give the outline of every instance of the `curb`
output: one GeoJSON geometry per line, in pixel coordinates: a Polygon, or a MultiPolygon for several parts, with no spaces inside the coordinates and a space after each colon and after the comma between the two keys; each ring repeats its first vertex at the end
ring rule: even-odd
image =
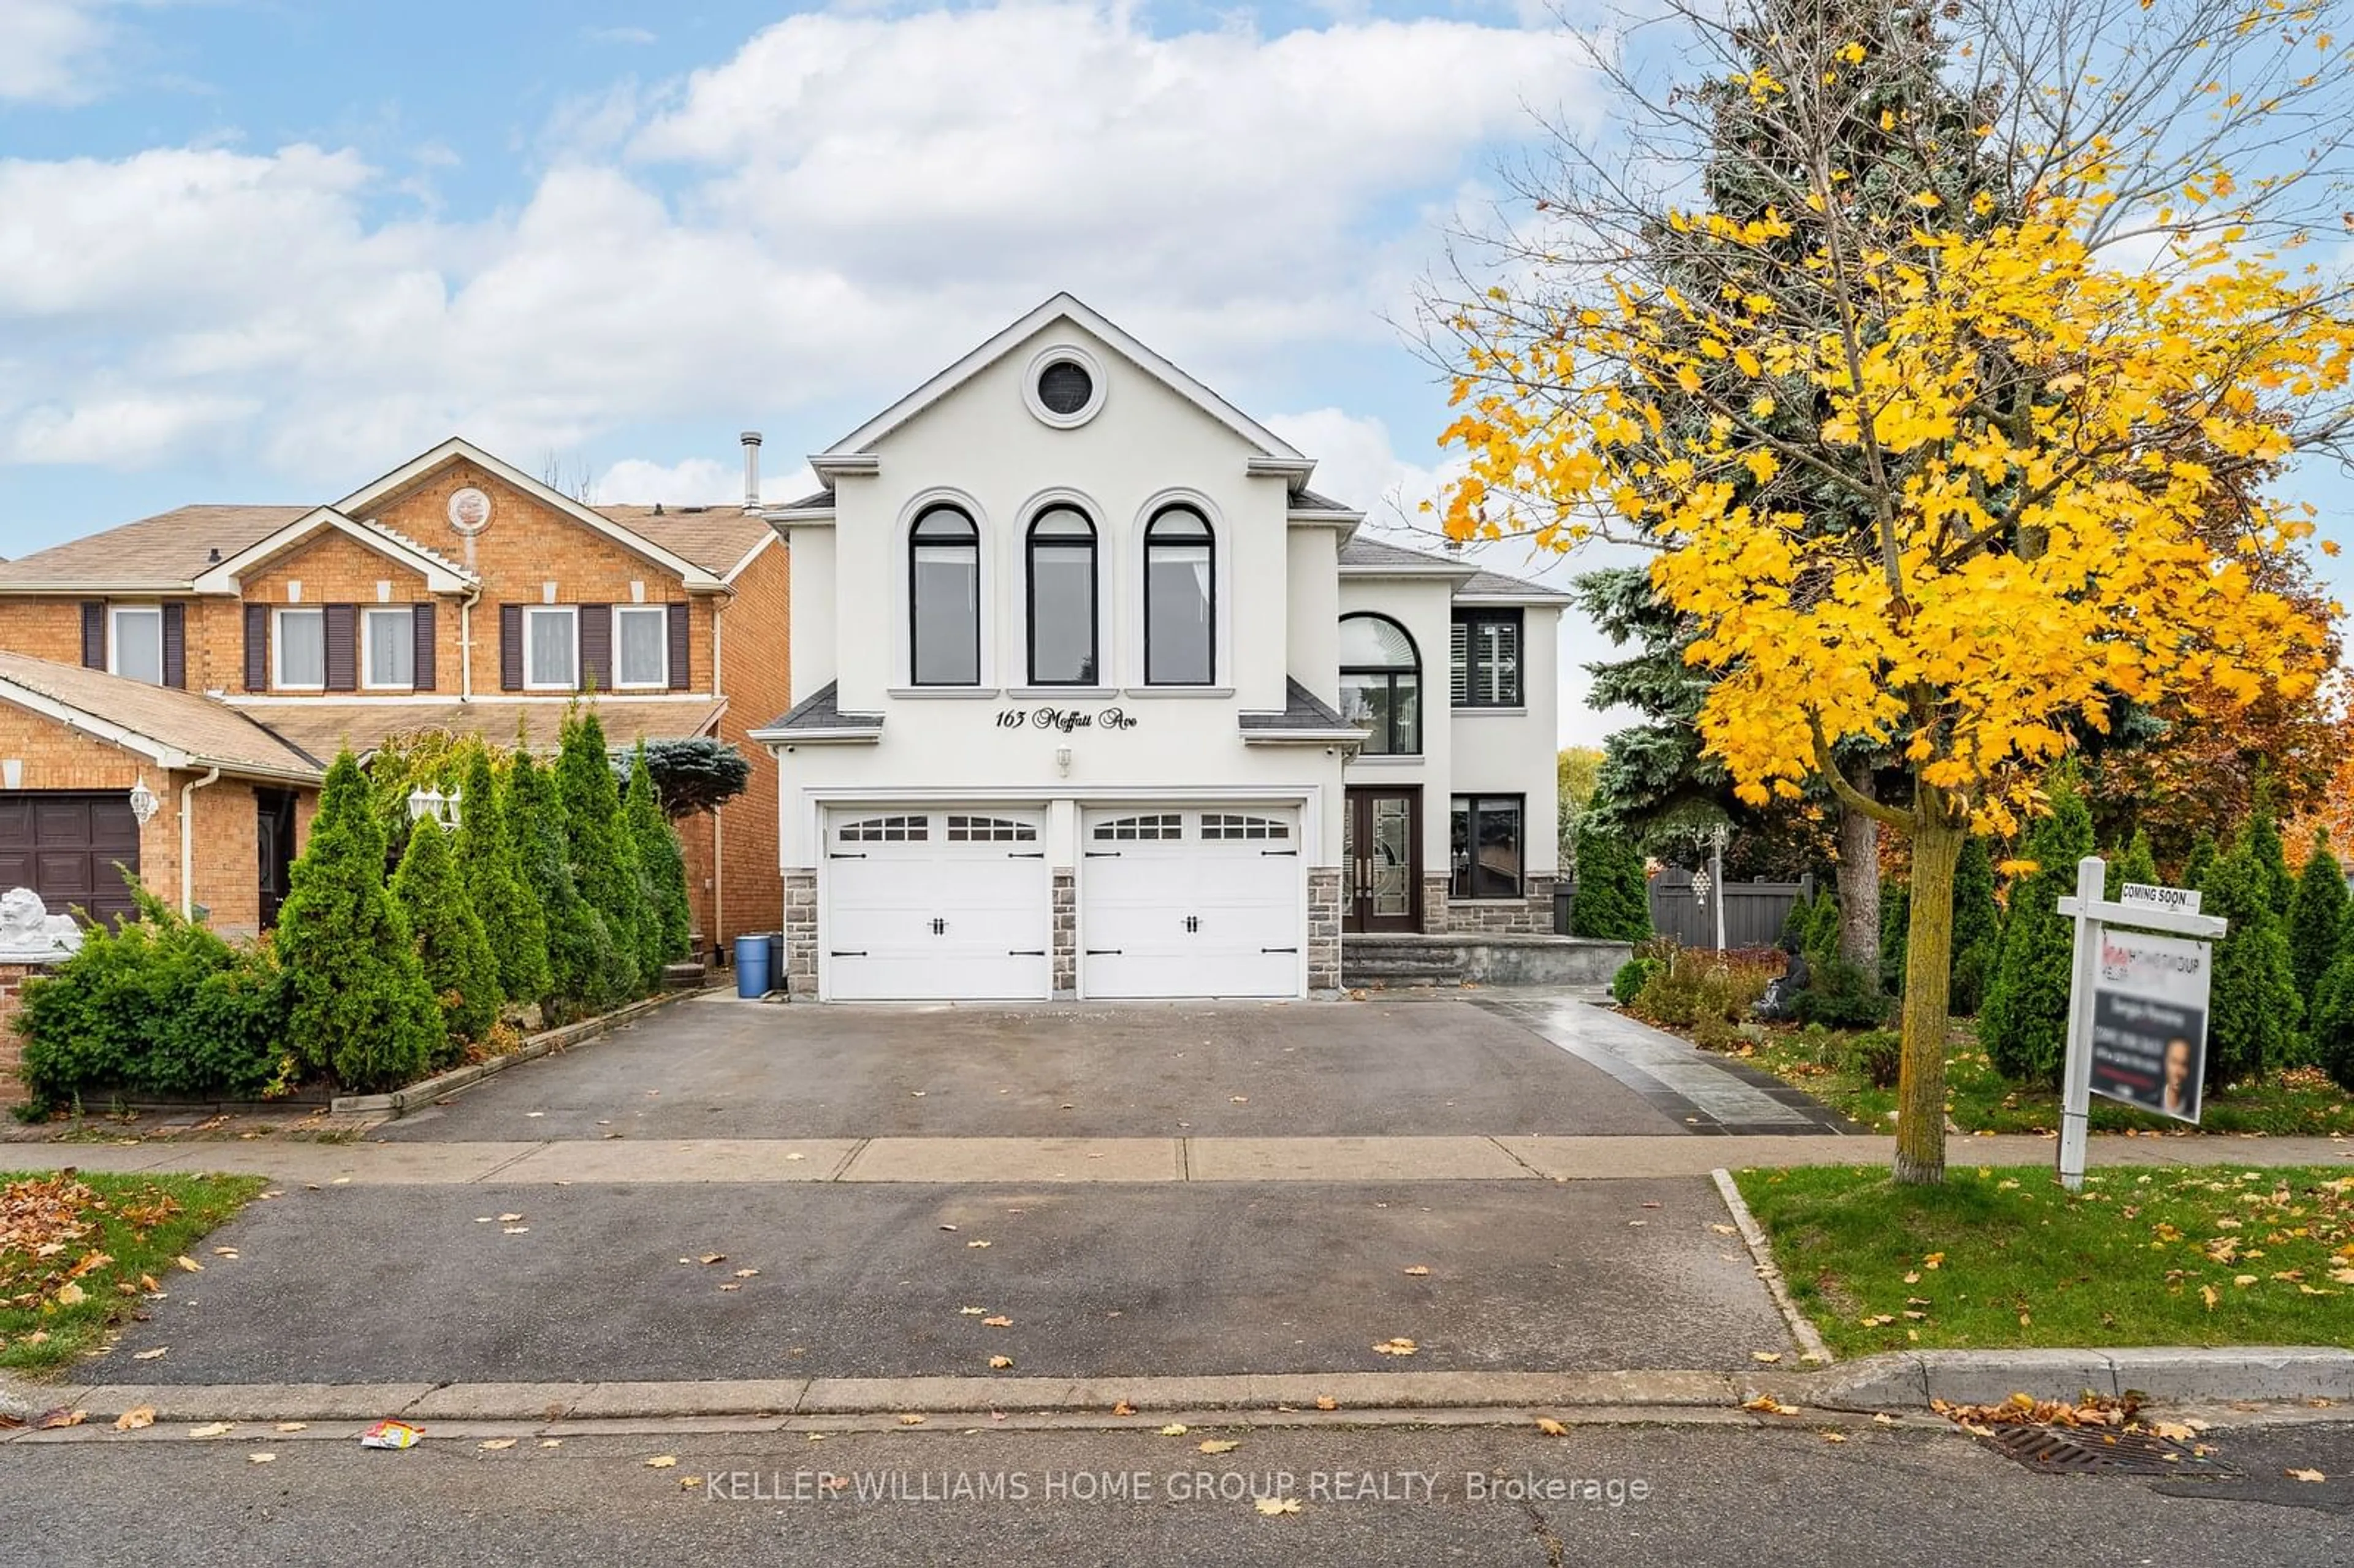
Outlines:
{"type": "Polygon", "coordinates": [[[598,1037],[666,1005],[704,995],[716,988],[705,987],[695,990],[668,991],[631,1002],[609,1013],[527,1037],[515,1051],[456,1068],[386,1095],[336,1096],[327,1107],[331,1115],[371,1115],[387,1112],[396,1119],[407,1111],[517,1065],[598,1037]]]}
{"type": "Polygon", "coordinates": [[[1790,1295],[1784,1277],[1774,1258],[1769,1241],[1742,1197],[1734,1179],[1727,1169],[1716,1168],[1710,1174],[1754,1261],[1756,1274],[1766,1287],[1807,1361],[1819,1365],[1830,1364],[1835,1359],[1816,1327],[1797,1307],[1790,1295]]]}
{"type": "Polygon", "coordinates": [[[2354,1351],[2327,1348],[2155,1349],[2000,1352],[1933,1351],[1873,1357],[1825,1371],[1767,1373],[1666,1370],[1594,1372],[1377,1372],[1062,1378],[917,1377],[650,1382],[51,1385],[0,1379],[0,1411],[23,1415],[58,1404],[86,1411],[95,1423],[145,1406],[162,1422],[405,1420],[550,1423],[705,1417],[812,1417],[910,1412],[1107,1415],[1124,1402],[1138,1411],[1314,1411],[1320,1399],[1334,1400],[1343,1419],[1383,1412],[1609,1410],[1634,1420],[1736,1414],[1746,1401],[1766,1393],[1797,1413],[1919,1411],[1933,1398],[1957,1404],[1997,1404],[2015,1393],[2057,1400],[2134,1391],[2157,1403],[2354,1401],[2354,1351]]]}

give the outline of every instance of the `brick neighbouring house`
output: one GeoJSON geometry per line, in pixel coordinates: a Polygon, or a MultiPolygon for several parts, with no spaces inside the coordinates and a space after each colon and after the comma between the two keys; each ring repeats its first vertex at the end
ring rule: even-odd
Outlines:
{"type": "MultiPolygon", "coordinates": [[[[461,440],[451,439],[336,502],[316,506],[192,505],[122,525],[0,565],[0,649],[218,710],[321,763],[346,744],[364,753],[398,736],[444,728],[551,749],[567,706],[589,689],[610,743],[710,735],[734,742],[756,763],[748,790],[717,812],[680,821],[697,930],[707,947],[780,924],[774,775],[745,732],[787,703],[788,571],[784,546],[764,518],[737,507],[589,507],[461,440]]],[[[27,809],[51,791],[126,790],[132,781],[45,774],[29,734],[0,756],[26,764],[0,790],[0,809],[27,809]]]]}

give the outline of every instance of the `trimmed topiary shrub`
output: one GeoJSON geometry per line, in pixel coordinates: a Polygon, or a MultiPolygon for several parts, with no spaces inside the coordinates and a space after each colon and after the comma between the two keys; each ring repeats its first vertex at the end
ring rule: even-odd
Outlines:
{"type": "Polygon", "coordinates": [[[1644,856],[1626,839],[1588,821],[1582,821],[1575,834],[1575,889],[1571,910],[1572,934],[1583,938],[1638,941],[1651,935],[1644,856]]]}
{"type": "Polygon", "coordinates": [[[1901,1072],[1902,1037],[1898,1032],[1880,1027],[1860,1032],[1848,1039],[1844,1054],[1845,1065],[1859,1076],[1875,1087],[1886,1088],[1895,1086],[1901,1072]]]}
{"type": "Polygon", "coordinates": [[[433,1065],[446,1067],[463,1058],[464,1044],[485,1040],[498,1019],[502,1000],[495,959],[481,921],[465,893],[451,848],[451,834],[429,815],[411,824],[408,844],[390,887],[413,932],[426,981],[439,1001],[446,1037],[433,1065]]]}
{"type": "Polygon", "coordinates": [[[1654,958],[1638,957],[1622,965],[1614,976],[1610,988],[1613,998],[1622,1006],[1630,1005],[1654,977],[1664,971],[1667,967],[1663,960],[1654,958]]]}
{"type": "Polygon", "coordinates": [[[291,869],[291,891],[281,912],[276,945],[292,993],[288,1038],[303,1062],[330,1073],[339,1085],[363,1093],[398,1087],[420,1076],[444,1037],[439,1007],[426,982],[408,924],[384,883],[385,840],[369,805],[368,786],[349,749],[340,754],[328,772],[307,848],[291,869]]]}
{"type": "Polygon", "coordinates": [[[1980,1015],[1979,1038],[1996,1068],[2007,1077],[2044,1084],[2057,1084],[2063,1061],[2073,943],[2073,923],[2057,913],[2057,899],[2074,893],[2077,863],[2094,850],[2090,812],[2073,789],[2064,785],[2053,791],[2051,813],[2033,824],[2024,850],[2038,869],[2013,885],[1997,964],[1980,1015]]]}
{"type": "Polygon", "coordinates": [[[551,775],[525,752],[518,752],[511,764],[505,802],[526,895],[538,901],[546,924],[549,989],[540,999],[545,1021],[551,1023],[607,1010],[625,998],[610,935],[599,913],[582,897],[571,872],[565,842],[564,812],[551,775]]]}
{"type": "Polygon", "coordinates": [[[2327,832],[2317,830],[2312,852],[2298,879],[2289,917],[2287,935],[2293,976],[2309,1022],[2317,1017],[2319,990],[2323,977],[2338,957],[2344,935],[2349,897],[2344,871],[2328,847],[2327,832]]]}
{"type": "Polygon", "coordinates": [[[1830,949],[1819,963],[1809,958],[1809,983],[1794,1001],[1794,1013],[1799,1022],[1836,1029],[1876,1029],[1886,1022],[1893,999],[1879,992],[1861,968],[1837,955],[1835,927],[1830,949]]]}
{"type": "Polygon", "coordinates": [[[497,965],[500,991],[508,1001],[520,1005],[538,1002],[549,993],[546,922],[542,904],[525,891],[519,849],[509,819],[507,790],[499,784],[485,749],[471,757],[461,785],[461,819],[454,847],[460,877],[489,941],[497,965]]]}
{"type": "Polygon", "coordinates": [[[2310,1036],[2317,1064],[2341,1087],[2354,1094],[2354,944],[2336,957],[2317,988],[2316,1008],[2311,1021],[2310,1036]]]}
{"type": "Polygon", "coordinates": [[[593,710],[582,709],[566,719],[556,769],[557,793],[562,804],[567,856],[579,895],[601,916],[610,938],[618,991],[624,997],[641,994],[650,982],[642,970],[646,948],[640,927],[646,899],[638,877],[637,856],[622,825],[620,800],[600,724],[593,710]]]}
{"type": "Polygon", "coordinates": [[[2302,1003],[2298,1000],[2286,936],[2271,903],[2271,877],[2262,832],[2243,831],[2230,851],[2215,863],[2202,886],[2202,913],[2221,916],[2230,923],[2226,936],[2214,944],[2205,1083],[2211,1091],[2255,1076],[2288,1060],[2301,1022],[2302,1003]]]}

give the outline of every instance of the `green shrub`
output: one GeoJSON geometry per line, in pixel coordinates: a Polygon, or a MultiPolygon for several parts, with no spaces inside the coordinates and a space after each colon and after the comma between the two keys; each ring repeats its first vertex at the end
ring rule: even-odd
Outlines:
{"type": "Polygon", "coordinates": [[[2318,992],[2322,978],[2337,958],[2344,933],[2349,896],[2343,868],[2329,849],[2326,832],[2317,831],[2312,852],[2298,880],[2289,916],[2287,934],[2293,976],[2309,1020],[2317,1015],[2318,992]]]}
{"type": "Polygon", "coordinates": [[[1989,845],[1985,837],[1973,833],[1965,842],[1956,867],[1953,893],[1948,1012],[1960,1016],[1976,1016],[1982,1009],[1999,946],[2001,914],[1996,899],[1996,879],[1989,845]]]}
{"type": "Polygon", "coordinates": [[[663,966],[689,957],[692,938],[692,915],[682,846],[663,805],[642,741],[633,751],[630,787],[624,800],[625,819],[650,898],[651,918],[642,921],[646,932],[645,951],[650,966],[650,984],[659,984],[663,966]]]}
{"type": "Polygon", "coordinates": [[[1786,913],[1777,945],[1786,952],[1803,953],[1811,927],[1814,899],[1802,891],[1786,913]]]}
{"type": "Polygon", "coordinates": [[[561,801],[567,858],[578,894],[602,918],[610,941],[615,986],[621,997],[636,996],[660,977],[642,975],[641,917],[645,911],[635,852],[623,826],[620,797],[600,724],[594,711],[583,709],[565,721],[556,770],[557,795],[561,801]]]}
{"type": "Polygon", "coordinates": [[[1880,989],[1888,995],[1901,995],[1904,989],[1910,908],[1910,885],[1883,878],[1879,897],[1880,921],[1879,963],[1880,989]]]}
{"type": "Polygon", "coordinates": [[[2074,893],[2078,862],[2094,850],[2090,815],[2080,795],[2064,784],[2052,794],[2051,812],[2032,826],[2023,847],[2037,869],[2012,885],[1998,959],[1980,1017],[1979,1036],[1996,1069],[2008,1077],[2049,1085],[2058,1083],[2064,1054],[2073,946],[2073,923],[2057,912],[2057,899],[2074,893]]]}
{"type": "Polygon", "coordinates": [[[1651,934],[1644,856],[1627,839],[1589,821],[1582,821],[1575,836],[1575,885],[1571,914],[1572,934],[1582,938],[1638,941],[1651,934]]]}
{"type": "Polygon", "coordinates": [[[1635,961],[1658,965],[1628,1005],[1631,1013],[1664,1027],[1694,1030],[1711,1021],[1725,1025],[1739,1022],[1754,1007],[1780,967],[1767,957],[1745,954],[1721,954],[1710,949],[1686,948],[1661,944],[1661,950],[1635,961]]]}
{"type": "Polygon", "coordinates": [[[385,839],[370,806],[366,781],[350,750],[344,751],[328,771],[307,849],[291,868],[291,891],[281,912],[277,946],[292,993],[289,1030],[291,1045],[306,1064],[328,1071],[341,1086],[364,1093],[400,1086],[421,1075],[443,1035],[439,1008],[427,983],[407,921],[384,883],[385,839]]]}
{"type": "Polygon", "coordinates": [[[1877,1028],[1887,1021],[1891,1000],[1878,991],[1863,969],[1831,951],[1819,962],[1809,959],[1809,984],[1795,1000],[1794,1013],[1801,1023],[1819,1023],[1831,1029],[1877,1028]]]}
{"type": "Polygon", "coordinates": [[[429,815],[414,822],[391,890],[413,934],[425,980],[440,1005],[445,1038],[431,1065],[447,1067],[462,1059],[466,1044],[484,1041],[497,1020],[502,1001],[495,959],[482,924],[459,877],[447,831],[429,815]]]}
{"type": "Polygon", "coordinates": [[[1902,1058],[1902,1037],[1898,1032],[1882,1027],[1864,1030],[1847,1038],[1842,1057],[1845,1066],[1872,1086],[1883,1088],[1892,1087],[1898,1082],[1902,1058]]]}
{"type": "Polygon", "coordinates": [[[24,1041],[21,1073],[37,1113],[102,1096],[255,1099],[282,1077],[289,995],[267,942],[237,948],[134,885],[139,918],[87,929],[80,948],[48,974],[31,978],[25,985],[18,1023],[24,1041]]]}
{"type": "Polygon", "coordinates": [[[479,749],[470,756],[461,788],[461,821],[454,853],[465,890],[489,940],[497,966],[500,991],[508,1001],[520,1005],[541,1001],[549,992],[546,923],[541,902],[526,893],[505,789],[497,781],[487,749],[479,749]]]}
{"type": "Polygon", "coordinates": [[[625,999],[611,938],[600,915],[583,898],[571,874],[566,848],[562,806],[556,794],[553,778],[525,753],[518,751],[511,765],[506,798],[509,828],[514,839],[525,893],[538,903],[545,919],[549,980],[547,991],[540,998],[546,1022],[601,1012],[625,999]]]}
{"type": "Polygon", "coordinates": [[[2237,838],[2236,846],[2246,848],[2259,871],[2267,906],[2275,916],[2285,919],[2290,912],[2296,890],[2296,879],[2286,864],[2285,848],[2272,804],[2272,789],[2268,779],[2259,777],[2253,812],[2237,838]]]}
{"type": "Polygon", "coordinates": [[[1654,976],[1663,972],[1667,966],[1663,960],[1656,958],[1638,957],[1622,965],[1614,976],[1611,985],[1612,997],[1622,1006],[1630,1004],[1654,976]]]}
{"type": "Polygon", "coordinates": [[[2214,944],[2205,1081],[2210,1091],[2260,1075],[2269,1068],[2288,1065],[2301,1022],[2302,1003],[2298,1000],[2286,935],[2273,907],[2264,835],[2253,822],[2213,864],[2202,887],[2202,912],[2229,921],[2226,936],[2214,944]]]}
{"type": "Polygon", "coordinates": [[[2179,885],[2187,888],[2201,888],[2219,853],[2217,841],[2211,833],[2200,832],[2195,839],[2184,864],[2179,885]]]}

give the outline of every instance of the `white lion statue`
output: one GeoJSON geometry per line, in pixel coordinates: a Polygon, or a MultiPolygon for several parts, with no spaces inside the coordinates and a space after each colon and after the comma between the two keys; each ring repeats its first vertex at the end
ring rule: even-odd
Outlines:
{"type": "Polygon", "coordinates": [[[51,959],[77,950],[82,938],[80,927],[70,916],[49,916],[40,895],[29,888],[16,886],[0,895],[0,960],[51,959]]]}

